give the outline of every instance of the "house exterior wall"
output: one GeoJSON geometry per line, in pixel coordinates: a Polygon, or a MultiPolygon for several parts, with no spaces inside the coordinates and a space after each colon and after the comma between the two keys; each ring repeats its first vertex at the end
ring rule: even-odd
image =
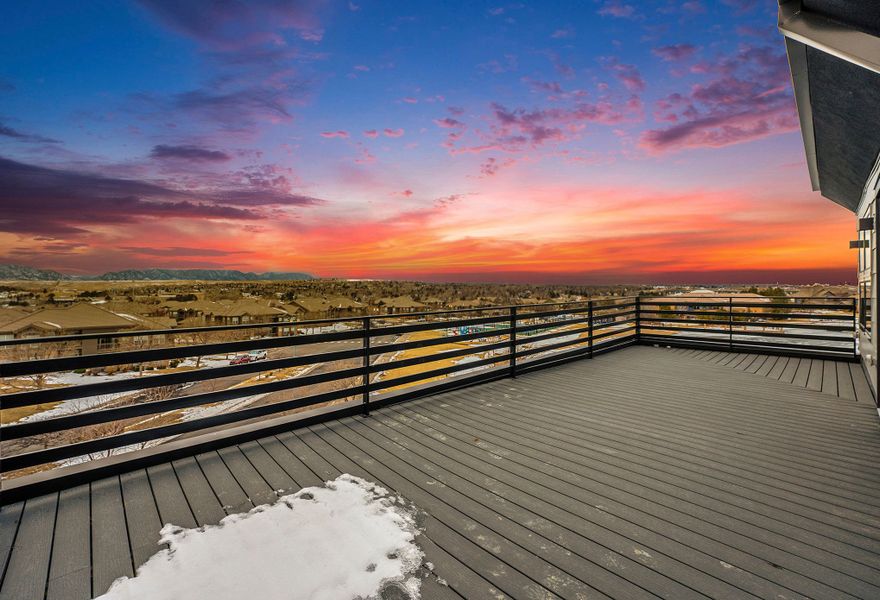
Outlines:
{"type": "Polygon", "coordinates": [[[880,365],[877,354],[878,348],[877,312],[878,308],[877,295],[878,239],[878,221],[876,217],[877,200],[874,198],[862,203],[857,214],[858,218],[870,218],[874,220],[874,229],[858,232],[858,240],[868,241],[867,248],[858,248],[858,323],[857,328],[861,361],[876,396],[877,396],[878,372],[880,365]]]}

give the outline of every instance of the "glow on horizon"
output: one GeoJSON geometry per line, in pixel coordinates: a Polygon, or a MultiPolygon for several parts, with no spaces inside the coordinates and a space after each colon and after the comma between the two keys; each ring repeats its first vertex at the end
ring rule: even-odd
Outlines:
{"type": "Polygon", "coordinates": [[[853,214],[810,192],[781,38],[774,31],[774,10],[743,0],[678,3],[662,0],[631,5],[623,0],[599,0],[552,12],[537,5],[450,5],[267,0],[248,4],[143,0],[130,5],[80,10],[58,1],[42,15],[14,14],[0,26],[4,56],[18,55],[0,71],[0,260],[77,273],[148,267],[304,271],[331,278],[597,282],[852,281],[856,267],[846,242],[852,234],[853,214]],[[37,34],[52,41],[41,47],[31,41],[37,34]]]}

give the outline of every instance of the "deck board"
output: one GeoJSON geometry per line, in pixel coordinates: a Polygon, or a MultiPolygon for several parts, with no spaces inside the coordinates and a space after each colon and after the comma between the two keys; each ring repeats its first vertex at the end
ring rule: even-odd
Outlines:
{"type": "Polygon", "coordinates": [[[852,400],[874,404],[875,402],[869,383],[861,365],[854,362],[779,356],[746,355],[739,353],[718,352],[721,358],[707,353],[680,353],[684,357],[699,359],[715,365],[723,365],[791,384],[797,387],[819,391],[848,400],[852,400]]]}
{"type": "Polygon", "coordinates": [[[159,549],[159,530],[165,522],[186,527],[208,525],[288,493],[348,473],[374,481],[415,504],[422,530],[417,539],[431,568],[423,568],[422,598],[612,598],[616,599],[793,598],[868,600],[880,597],[880,432],[869,387],[859,364],[719,351],[635,347],[595,358],[372,411],[371,416],[345,418],[177,460],[12,505],[0,509],[1,598],[85,598],[103,593],[116,577],[130,574],[159,549]]]}
{"type": "Polygon", "coordinates": [[[241,487],[220,457],[217,452],[209,452],[195,456],[197,461],[224,510],[228,514],[235,514],[241,512],[245,512],[254,506],[241,487]]]}
{"type": "Polygon", "coordinates": [[[86,600],[91,598],[91,552],[89,536],[90,520],[90,493],[88,484],[62,490],[59,494],[58,506],[52,550],[52,556],[46,595],[47,600],[86,600]]]}
{"type": "Polygon", "coordinates": [[[133,575],[133,565],[130,548],[120,481],[119,476],[94,482],[91,487],[92,524],[91,533],[92,563],[92,591],[96,596],[105,593],[115,579],[120,577],[133,575]]]}
{"type": "Polygon", "coordinates": [[[163,524],[160,518],[157,506],[146,470],[141,469],[136,471],[122,474],[120,478],[127,522],[133,562],[136,569],[162,547],[159,543],[160,536],[159,531],[163,524]]]}
{"type": "Polygon", "coordinates": [[[0,507],[0,584],[2,584],[8,565],[10,556],[18,530],[24,503],[22,502],[17,502],[0,507]]]}
{"type": "Polygon", "coordinates": [[[0,600],[37,600],[43,598],[47,581],[56,514],[58,493],[27,500],[24,504],[18,531],[0,592],[0,600]]]}

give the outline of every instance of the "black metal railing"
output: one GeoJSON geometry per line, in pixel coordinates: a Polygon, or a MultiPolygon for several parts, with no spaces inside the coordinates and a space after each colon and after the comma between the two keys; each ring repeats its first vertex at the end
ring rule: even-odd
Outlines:
{"type": "Polygon", "coordinates": [[[203,433],[323,405],[331,417],[337,405],[351,413],[353,403],[366,415],[372,406],[518,374],[564,361],[586,358],[637,343],[799,354],[831,358],[854,358],[856,308],[853,299],[831,299],[797,304],[789,300],[713,296],[709,298],[680,296],[596,299],[582,302],[509,306],[397,315],[359,316],[307,321],[64,336],[0,341],[1,377],[8,382],[23,382],[33,388],[0,395],[3,410],[34,410],[34,414],[1,427],[2,474],[105,457],[124,450],[142,448],[192,433],[203,433]],[[272,349],[277,356],[243,364],[202,365],[193,357],[230,356],[272,349]],[[85,341],[98,339],[113,351],[78,355],[85,341]],[[126,369],[127,375],[91,379],[88,373],[113,368],[126,369]],[[63,384],[44,379],[60,372],[68,375],[63,384]],[[35,411],[38,407],[51,407],[47,414],[35,411]]]}
{"type": "Polygon", "coordinates": [[[776,353],[834,359],[856,358],[857,354],[855,331],[857,313],[855,298],[841,298],[801,300],[790,298],[752,298],[711,296],[707,297],[691,297],[641,298],[639,312],[639,338],[641,343],[662,344],[751,352],[776,353]]]}

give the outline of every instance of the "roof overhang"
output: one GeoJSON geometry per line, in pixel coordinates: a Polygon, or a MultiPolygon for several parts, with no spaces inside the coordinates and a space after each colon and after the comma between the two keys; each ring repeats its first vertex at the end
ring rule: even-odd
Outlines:
{"type": "Polygon", "coordinates": [[[870,176],[880,154],[880,0],[780,0],[778,23],[780,32],[784,35],[812,187],[833,201],[853,211],[857,211],[870,176]]]}

